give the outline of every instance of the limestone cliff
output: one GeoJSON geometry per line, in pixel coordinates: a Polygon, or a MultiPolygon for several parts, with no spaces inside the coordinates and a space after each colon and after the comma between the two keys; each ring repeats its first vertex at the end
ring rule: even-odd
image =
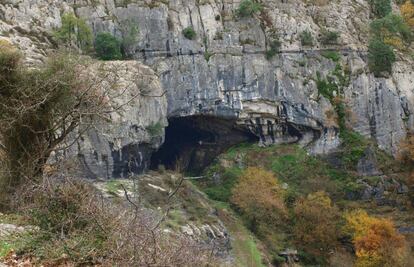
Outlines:
{"type": "MultiPolygon", "coordinates": [[[[207,115],[234,120],[238,127],[256,134],[262,143],[300,142],[315,153],[326,153],[338,147],[340,143],[337,124],[331,103],[318,93],[317,77],[325,77],[332,74],[338,64],[349,80],[343,87],[348,113],[347,122],[352,128],[365,136],[376,140],[380,147],[395,154],[400,142],[413,127],[414,96],[412,59],[400,54],[389,78],[376,78],[367,68],[367,47],[370,18],[368,0],[316,1],[283,1],[271,0],[261,1],[265,11],[250,18],[237,18],[235,13],[240,1],[224,0],[171,0],[167,1],[115,0],[71,1],[43,0],[2,0],[0,6],[0,26],[1,36],[10,40],[23,49],[29,63],[35,64],[47,54],[48,49],[56,48],[51,37],[52,30],[60,25],[63,12],[73,12],[86,20],[95,33],[107,31],[121,38],[126,25],[131,24],[139,26],[139,36],[130,51],[134,59],[151,67],[156,73],[167,96],[167,113],[147,113],[146,109],[136,110],[143,117],[151,117],[151,121],[161,114],[163,119],[197,115],[207,115]],[[339,44],[330,46],[321,45],[317,37],[326,29],[340,32],[339,44]],[[281,52],[271,59],[266,59],[265,53],[276,34],[281,42],[281,52]],[[300,32],[309,30],[316,39],[312,47],[301,47],[300,32]],[[323,55],[327,49],[337,50],[342,55],[338,63],[323,55]],[[198,33],[194,40],[186,39],[181,31],[190,26],[198,33]]],[[[131,136],[131,130],[126,130],[122,135],[131,136]]],[[[135,139],[143,138],[132,134],[135,139]]]]}

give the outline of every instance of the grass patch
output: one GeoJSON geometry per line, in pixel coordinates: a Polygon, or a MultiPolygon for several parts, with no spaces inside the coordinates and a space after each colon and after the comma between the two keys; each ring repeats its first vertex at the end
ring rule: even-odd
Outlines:
{"type": "Polygon", "coordinates": [[[0,259],[4,258],[5,257],[13,250],[13,246],[8,242],[6,241],[0,240],[0,259]]]}
{"type": "Polygon", "coordinates": [[[341,56],[337,51],[324,51],[320,54],[324,57],[330,59],[335,62],[338,62],[340,60],[341,56]]]}
{"type": "Polygon", "coordinates": [[[263,264],[264,260],[261,252],[259,248],[258,240],[256,240],[250,231],[244,226],[243,222],[235,213],[231,211],[229,204],[225,202],[214,201],[214,206],[218,211],[218,215],[220,219],[224,222],[229,232],[232,237],[232,253],[236,261],[236,266],[245,267],[262,267],[267,266],[263,264]]]}
{"type": "MultiPolygon", "coordinates": [[[[208,184],[204,191],[211,199],[219,201],[228,201],[231,196],[231,192],[241,174],[242,174],[242,169],[241,169],[237,167],[233,167],[231,168],[225,169],[221,175],[222,182],[216,184],[213,182],[208,184]]],[[[214,169],[214,168],[208,171],[211,173],[214,169]]]]}

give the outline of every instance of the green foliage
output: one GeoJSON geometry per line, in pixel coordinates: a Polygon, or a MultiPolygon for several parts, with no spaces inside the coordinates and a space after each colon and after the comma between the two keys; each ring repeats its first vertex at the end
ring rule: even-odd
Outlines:
{"type": "Polygon", "coordinates": [[[384,72],[391,73],[392,69],[392,65],[396,59],[392,47],[386,44],[382,41],[378,39],[374,39],[370,41],[368,49],[368,65],[371,71],[376,76],[382,76],[384,72]]]}
{"type": "Polygon", "coordinates": [[[4,258],[6,256],[11,252],[13,248],[11,244],[9,242],[2,240],[0,240],[0,259],[4,258]]]}
{"type": "Polygon", "coordinates": [[[389,14],[381,19],[374,20],[370,25],[372,34],[376,37],[384,41],[390,38],[395,37],[401,38],[403,40],[407,43],[410,43],[412,39],[412,34],[409,26],[405,22],[401,16],[393,14],[389,14]]]}
{"type": "Polygon", "coordinates": [[[321,37],[320,40],[322,44],[327,45],[333,45],[338,43],[338,39],[340,35],[338,32],[332,31],[323,30],[321,33],[321,37]]]}
{"type": "Polygon", "coordinates": [[[102,33],[98,33],[95,39],[95,50],[98,57],[102,60],[118,60],[122,58],[121,49],[121,44],[119,40],[115,37],[109,33],[105,32],[100,32],[102,33]]]}
{"type": "Polygon", "coordinates": [[[368,143],[362,135],[356,132],[343,128],[342,128],[340,132],[340,136],[343,142],[342,149],[342,160],[345,166],[350,169],[354,169],[359,160],[364,154],[364,152],[368,145],[368,143]]]}
{"type": "Polygon", "coordinates": [[[252,0],[242,0],[237,10],[236,9],[236,14],[241,17],[250,17],[254,14],[261,11],[263,8],[261,4],[256,2],[252,0]]]}
{"type": "Polygon", "coordinates": [[[92,31],[83,19],[77,17],[72,13],[67,13],[62,16],[62,24],[61,28],[56,31],[55,35],[59,41],[60,40],[70,46],[75,45],[81,49],[85,51],[89,50],[92,46],[93,42],[93,38],[92,31]]]}
{"type": "Polygon", "coordinates": [[[341,56],[337,51],[324,51],[320,54],[324,57],[330,59],[335,62],[338,62],[340,60],[341,56]]]}
{"type": "Polygon", "coordinates": [[[313,37],[310,31],[306,30],[304,31],[300,34],[301,45],[302,44],[304,46],[312,46],[314,41],[313,38],[313,37]]]}
{"type": "Polygon", "coordinates": [[[384,17],[390,13],[391,13],[392,9],[391,4],[391,0],[370,0],[370,4],[372,13],[376,16],[380,18],[384,17]]]}
{"type": "Polygon", "coordinates": [[[161,122],[156,122],[158,123],[154,123],[146,127],[146,129],[148,132],[152,137],[159,136],[163,133],[164,128],[161,122]]]}
{"type": "Polygon", "coordinates": [[[328,75],[327,79],[323,79],[321,78],[319,73],[317,73],[317,78],[316,83],[319,95],[321,95],[325,97],[327,99],[331,101],[333,100],[335,92],[337,93],[338,91],[338,87],[333,78],[329,76],[328,75]]]}
{"type": "Polygon", "coordinates": [[[266,52],[266,58],[269,60],[273,58],[279,51],[281,44],[281,42],[276,37],[274,38],[269,43],[269,47],[267,51],[266,52]]]}
{"type": "MultiPolygon", "coordinates": [[[[228,202],[231,196],[231,192],[242,172],[241,168],[235,167],[230,168],[226,168],[221,175],[221,183],[218,184],[213,182],[205,189],[205,192],[211,199],[219,201],[228,202]]],[[[212,167],[209,172],[212,176],[215,173],[220,174],[214,169],[218,167],[212,167]]]]}
{"type": "Polygon", "coordinates": [[[137,24],[137,23],[130,19],[127,20],[121,23],[121,29],[122,35],[121,48],[124,58],[129,58],[133,55],[135,46],[138,41],[139,35],[139,28],[137,24]]]}
{"type": "Polygon", "coordinates": [[[193,28],[192,27],[188,27],[184,29],[183,29],[182,33],[184,36],[186,38],[190,40],[194,40],[195,39],[197,35],[193,28]]]}

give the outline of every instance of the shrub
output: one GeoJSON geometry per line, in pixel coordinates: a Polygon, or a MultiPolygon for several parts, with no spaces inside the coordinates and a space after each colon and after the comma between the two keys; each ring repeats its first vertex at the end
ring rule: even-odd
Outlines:
{"type": "Polygon", "coordinates": [[[232,190],[236,184],[238,179],[241,175],[242,174],[242,170],[237,167],[234,167],[230,168],[226,168],[223,172],[221,176],[221,183],[217,184],[213,184],[208,187],[205,191],[206,193],[211,199],[226,202],[228,202],[231,197],[232,191],[232,190]]]}
{"type": "Polygon", "coordinates": [[[65,253],[64,263],[71,266],[93,266],[97,265],[108,266],[116,265],[123,266],[145,266],[149,263],[154,266],[205,266],[211,257],[207,246],[203,247],[191,239],[181,235],[170,236],[165,234],[161,227],[157,227],[157,219],[147,209],[141,208],[137,209],[132,203],[121,201],[123,203],[115,203],[104,198],[88,183],[74,178],[50,177],[39,186],[30,186],[24,190],[20,191],[17,205],[21,213],[28,219],[30,224],[39,227],[38,231],[25,238],[24,244],[20,245],[17,252],[21,255],[33,255],[42,261],[47,260],[47,265],[58,266],[62,261],[65,253]]]}
{"type": "Polygon", "coordinates": [[[302,198],[296,201],[294,208],[294,228],[293,232],[295,237],[296,243],[306,252],[315,256],[327,255],[329,251],[329,248],[335,247],[338,237],[338,232],[339,212],[336,206],[333,205],[331,200],[325,192],[320,191],[315,193],[309,194],[306,198],[302,198]]]}
{"type": "Polygon", "coordinates": [[[237,10],[236,9],[236,14],[241,17],[248,17],[253,16],[256,12],[260,12],[263,8],[261,4],[256,2],[252,0],[242,0],[237,10]]]}
{"type": "Polygon", "coordinates": [[[301,44],[304,46],[312,46],[313,44],[313,38],[311,32],[307,30],[303,31],[300,35],[301,44]]]}
{"type": "Polygon", "coordinates": [[[338,87],[335,83],[332,77],[328,76],[327,79],[323,79],[321,78],[319,73],[317,73],[317,78],[316,83],[319,95],[321,95],[327,99],[331,101],[334,97],[334,94],[337,93],[338,89],[338,87]]]}
{"type": "Polygon", "coordinates": [[[393,224],[389,219],[381,219],[369,216],[364,210],[356,210],[345,215],[346,223],[345,228],[345,232],[351,236],[355,249],[355,253],[357,257],[356,266],[370,267],[385,266],[406,266],[409,255],[409,251],[404,236],[398,233],[393,224]]]}
{"type": "Polygon", "coordinates": [[[122,58],[121,49],[121,44],[119,40],[115,37],[109,33],[105,32],[101,32],[96,36],[95,43],[95,49],[98,57],[102,60],[118,60],[122,58]]]}
{"type": "Polygon", "coordinates": [[[414,27],[414,5],[412,1],[411,0],[407,0],[400,8],[401,14],[405,21],[410,27],[414,27]]]}
{"type": "Polygon", "coordinates": [[[336,51],[324,51],[321,53],[323,57],[330,59],[335,62],[338,62],[339,61],[341,57],[340,54],[336,51]]]}
{"type": "Polygon", "coordinates": [[[277,38],[275,38],[269,42],[269,47],[266,52],[266,57],[267,59],[271,59],[278,53],[280,49],[281,43],[277,38]]]}
{"type": "Polygon", "coordinates": [[[376,16],[380,18],[384,17],[390,13],[391,13],[392,9],[391,6],[391,1],[389,0],[370,0],[371,12],[376,16]]]}
{"type": "Polygon", "coordinates": [[[410,29],[405,23],[402,17],[394,14],[390,14],[385,17],[374,21],[371,24],[371,31],[375,37],[380,39],[384,41],[393,39],[398,38],[405,41],[406,43],[410,43],[412,38],[412,34],[410,29]]]}
{"type": "Polygon", "coordinates": [[[124,56],[124,58],[129,58],[133,55],[135,46],[138,41],[139,33],[139,28],[137,24],[137,23],[132,20],[129,19],[122,22],[121,25],[122,38],[121,45],[121,49],[124,56]]]}
{"type": "Polygon", "coordinates": [[[153,123],[150,125],[146,127],[146,129],[151,137],[154,137],[162,135],[164,128],[161,122],[156,122],[158,123],[153,123]]]}
{"type": "Polygon", "coordinates": [[[91,49],[93,42],[93,38],[92,31],[83,19],[77,17],[72,13],[68,13],[62,16],[62,27],[55,32],[55,36],[60,40],[64,42],[70,46],[74,45],[81,49],[85,51],[91,49]]]}
{"type": "Polygon", "coordinates": [[[190,40],[194,40],[195,39],[197,34],[196,33],[192,27],[188,27],[184,29],[183,28],[182,34],[183,32],[184,37],[190,40]]]}
{"type": "Polygon", "coordinates": [[[374,73],[374,75],[378,77],[383,75],[384,71],[385,72],[391,73],[392,69],[392,65],[396,59],[392,48],[379,39],[374,39],[370,41],[368,49],[368,64],[370,71],[374,73]]]}
{"type": "Polygon", "coordinates": [[[337,44],[339,36],[339,33],[334,31],[330,31],[324,30],[321,32],[321,36],[320,40],[322,44],[329,45],[337,44]]]}
{"type": "Polygon", "coordinates": [[[281,222],[286,215],[287,211],[284,202],[284,198],[285,192],[281,187],[277,179],[272,173],[259,168],[252,167],[245,170],[241,176],[238,182],[232,191],[232,196],[230,200],[252,225],[263,223],[273,225],[281,222]]]}
{"type": "Polygon", "coordinates": [[[34,181],[40,178],[47,160],[56,147],[79,125],[80,121],[91,118],[92,114],[97,114],[103,109],[104,105],[102,101],[103,97],[97,90],[98,85],[88,76],[79,74],[87,67],[88,62],[76,56],[56,54],[36,69],[28,69],[20,62],[21,56],[17,50],[3,47],[0,51],[0,84],[2,92],[0,96],[1,105],[0,110],[0,135],[2,139],[0,150],[3,166],[0,190],[13,191],[25,179],[34,181]]]}

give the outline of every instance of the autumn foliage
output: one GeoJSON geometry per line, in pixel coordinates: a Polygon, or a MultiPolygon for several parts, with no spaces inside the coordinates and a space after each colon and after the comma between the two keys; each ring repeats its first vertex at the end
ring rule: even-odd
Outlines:
{"type": "Polygon", "coordinates": [[[410,27],[414,27],[414,4],[410,1],[412,0],[407,0],[400,8],[401,14],[404,19],[406,22],[410,27]]]}
{"type": "Polygon", "coordinates": [[[352,238],[355,249],[355,253],[357,257],[356,266],[359,267],[400,266],[407,266],[408,252],[408,248],[406,244],[404,236],[398,233],[394,226],[393,222],[388,219],[382,219],[369,216],[364,210],[356,210],[345,215],[346,223],[345,230],[352,238]]]}
{"type": "Polygon", "coordinates": [[[287,210],[284,203],[284,191],[276,178],[272,173],[262,169],[252,167],[245,170],[236,185],[232,191],[232,196],[231,201],[241,212],[246,218],[252,222],[263,221],[272,223],[281,219],[287,216],[287,210]]]}
{"type": "Polygon", "coordinates": [[[322,191],[309,194],[306,198],[302,198],[296,201],[294,209],[294,213],[295,223],[293,232],[298,245],[303,247],[304,250],[315,255],[318,255],[327,253],[329,249],[335,247],[338,237],[338,230],[339,210],[332,202],[328,195],[322,191]]]}

